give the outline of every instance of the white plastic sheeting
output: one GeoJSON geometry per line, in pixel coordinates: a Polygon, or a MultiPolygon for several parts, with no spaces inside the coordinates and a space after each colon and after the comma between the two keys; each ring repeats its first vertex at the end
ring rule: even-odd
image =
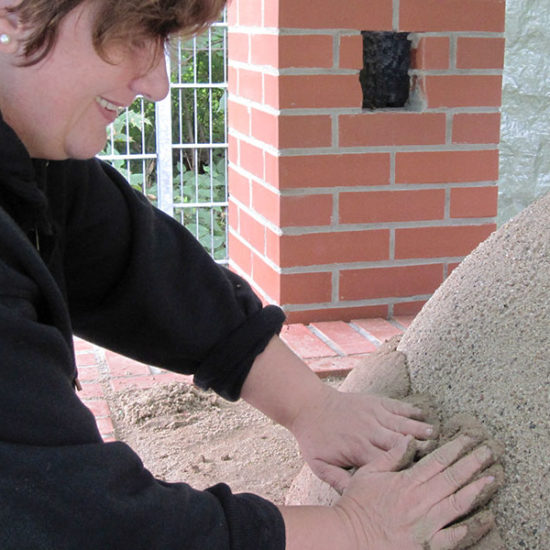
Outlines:
{"type": "Polygon", "coordinates": [[[550,0],[507,0],[506,35],[507,40],[504,75],[501,135],[499,222],[505,222],[537,198],[550,191],[550,0]]]}

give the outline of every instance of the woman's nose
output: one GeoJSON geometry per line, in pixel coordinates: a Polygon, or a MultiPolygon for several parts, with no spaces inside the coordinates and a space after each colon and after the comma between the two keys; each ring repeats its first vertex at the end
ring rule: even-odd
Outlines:
{"type": "Polygon", "coordinates": [[[152,101],[160,101],[168,94],[169,88],[169,82],[166,64],[166,59],[162,53],[157,56],[152,66],[147,67],[147,71],[137,77],[135,77],[131,83],[131,88],[137,95],[141,95],[152,101]]]}

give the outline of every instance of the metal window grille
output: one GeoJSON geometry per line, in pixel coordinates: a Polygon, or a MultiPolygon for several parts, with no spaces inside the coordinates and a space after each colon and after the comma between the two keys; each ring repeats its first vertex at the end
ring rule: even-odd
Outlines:
{"type": "Polygon", "coordinates": [[[140,98],[109,127],[107,145],[100,158],[113,164],[128,180],[133,187],[143,192],[155,205],[187,227],[218,263],[227,263],[227,124],[226,108],[227,88],[227,25],[224,13],[223,20],[213,25],[202,35],[185,42],[179,41],[172,45],[166,59],[170,77],[170,94],[155,105],[140,98]]]}

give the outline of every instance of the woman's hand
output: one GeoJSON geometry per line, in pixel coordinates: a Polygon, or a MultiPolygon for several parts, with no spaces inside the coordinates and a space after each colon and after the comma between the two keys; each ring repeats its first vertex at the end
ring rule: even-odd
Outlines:
{"type": "Polygon", "coordinates": [[[485,514],[483,521],[476,521],[459,526],[447,527],[450,523],[467,514],[477,502],[482,491],[488,496],[492,493],[490,485],[498,485],[493,476],[483,477],[469,483],[472,478],[495,461],[489,446],[482,445],[460,459],[473,444],[473,440],[466,436],[459,437],[436,450],[408,469],[398,472],[391,472],[398,466],[410,440],[406,438],[390,451],[380,456],[373,462],[357,471],[344,494],[334,506],[353,534],[354,546],[358,550],[368,549],[401,550],[445,550],[456,548],[466,536],[474,543],[493,527],[494,522],[491,514],[485,514]]]}
{"type": "Polygon", "coordinates": [[[256,359],[242,389],[242,398],[291,431],[297,439],[305,459],[316,474],[340,492],[347,486],[351,474],[346,468],[363,466],[376,458],[408,435],[420,440],[435,438],[438,434],[429,432],[430,426],[422,421],[422,412],[412,405],[391,399],[365,394],[339,392],[321,381],[279,338],[274,337],[263,352],[256,359]]]}
{"type": "Polygon", "coordinates": [[[490,498],[499,485],[501,479],[500,472],[494,471],[498,478],[481,474],[494,460],[490,447],[484,444],[468,453],[475,444],[473,439],[462,435],[433,452],[408,469],[397,471],[414,449],[416,442],[410,437],[403,437],[395,447],[379,456],[354,474],[343,495],[333,506],[280,506],[285,523],[287,544],[285,550],[420,550],[451,550],[468,547],[482,538],[494,525],[494,519],[490,512],[483,511],[460,523],[451,525],[490,498]]]}
{"type": "Polygon", "coordinates": [[[352,474],[345,468],[363,466],[375,460],[404,439],[408,435],[421,440],[432,438],[437,436],[432,427],[422,421],[422,411],[409,404],[395,400],[374,395],[340,392],[324,384],[318,393],[317,398],[305,403],[289,427],[299,443],[303,457],[314,473],[341,493],[349,483],[352,474]]]}

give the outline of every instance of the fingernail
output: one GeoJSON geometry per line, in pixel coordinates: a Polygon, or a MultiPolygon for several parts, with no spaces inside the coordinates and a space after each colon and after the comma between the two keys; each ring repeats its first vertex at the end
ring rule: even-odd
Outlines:
{"type": "Polygon", "coordinates": [[[434,429],[433,427],[429,427],[425,430],[425,434],[428,436],[430,436],[434,433],[434,429]]]}
{"type": "Polygon", "coordinates": [[[489,460],[492,456],[492,452],[487,446],[483,446],[479,448],[478,448],[476,452],[476,454],[479,459],[483,461],[489,460]]]}
{"type": "Polygon", "coordinates": [[[486,478],[488,484],[494,483],[493,482],[497,479],[493,476],[489,476],[487,477],[486,478]]]}

